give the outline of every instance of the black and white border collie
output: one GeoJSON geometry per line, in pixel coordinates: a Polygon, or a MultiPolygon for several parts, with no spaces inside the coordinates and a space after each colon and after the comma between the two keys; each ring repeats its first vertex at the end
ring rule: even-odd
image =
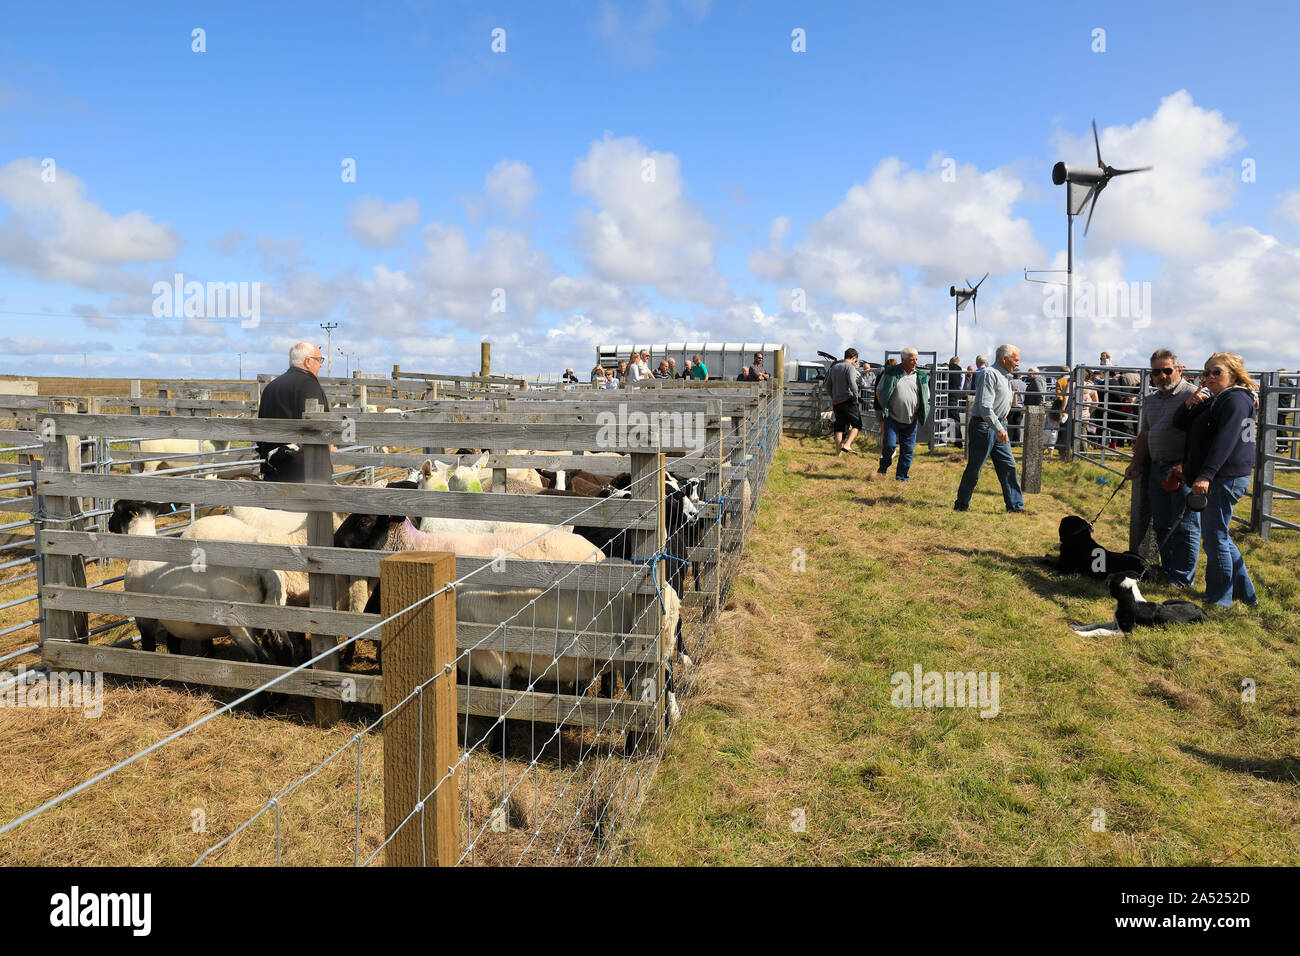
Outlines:
{"type": "Polygon", "coordinates": [[[1159,604],[1145,601],[1138,587],[1138,580],[1130,575],[1114,573],[1107,579],[1110,592],[1117,600],[1113,622],[1073,626],[1074,633],[1084,636],[1116,636],[1129,633],[1137,626],[1156,626],[1170,624],[1194,624],[1207,620],[1207,615],[1200,606],[1190,601],[1175,599],[1159,604]]]}
{"type": "Polygon", "coordinates": [[[1081,517],[1071,515],[1063,518],[1059,524],[1060,552],[1056,567],[1060,572],[1080,574],[1102,581],[1115,573],[1126,574],[1141,580],[1147,576],[1149,569],[1141,556],[1131,551],[1115,552],[1104,548],[1093,538],[1091,525],[1081,517]]]}

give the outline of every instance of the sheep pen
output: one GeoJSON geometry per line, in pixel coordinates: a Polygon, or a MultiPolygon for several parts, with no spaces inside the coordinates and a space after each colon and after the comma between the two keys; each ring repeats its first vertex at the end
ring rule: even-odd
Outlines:
{"type": "MultiPolygon", "coordinates": [[[[347,678],[356,681],[356,696],[265,693],[212,719],[0,837],[0,860],[49,863],[52,845],[68,863],[216,864],[382,862],[391,833],[384,806],[385,723],[374,690],[382,680],[374,649],[363,643],[347,678]],[[323,703],[337,713],[323,725],[316,719],[323,703]]],[[[643,678],[637,668],[583,688],[525,673],[521,687],[504,674],[498,686],[457,685],[475,704],[456,718],[458,846],[454,861],[469,864],[607,862],[615,858],[673,728],[629,734],[624,714],[643,678]]],[[[172,657],[108,646],[135,634],[131,622],[106,629],[88,646],[72,640],[50,657],[51,666],[71,671],[78,662],[105,673],[101,716],[92,721],[68,710],[17,708],[6,712],[3,728],[8,779],[0,820],[15,820],[121,759],[132,756],[264,683],[229,643],[217,641],[211,658],[172,657]],[[53,746],[62,754],[56,768],[30,758],[53,746]]],[[[492,472],[560,464],[573,468],[597,446],[591,404],[576,412],[570,394],[530,402],[529,414],[457,406],[453,423],[441,408],[402,416],[345,408],[294,423],[319,438],[354,422],[356,440],[333,457],[335,472],[418,467],[415,453],[378,452],[380,446],[418,448],[449,462],[448,448],[546,448],[559,456],[489,454],[492,472]],[[589,427],[587,446],[567,440],[589,427]]],[[[682,446],[642,466],[638,479],[663,482],[664,472],[703,479],[711,532],[686,556],[707,570],[680,595],[681,645],[698,666],[704,660],[719,594],[724,594],[750,519],[739,507],[741,485],[751,480],[757,500],[767,460],[747,447],[743,429],[773,428],[775,409],[753,390],[729,389],[730,414],[716,416],[712,461],[682,446]]],[[[373,500],[377,511],[419,515],[564,526],[578,511],[613,524],[625,513],[646,549],[644,562],[590,572],[579,590],[588,608],[629,599],[636,610],[619,616],[621,627],[640,623],[655,633],[662,603],[653,580],[669,559],[655,559],[653,492],[619,502],[561,500],[503,492],[464,493],[354,488],[339,484],[337,500],[321,500],[331,511],[360,510],[373,500]]],[[[91,549],[72,520],[46,526],[49,618],[92,631],[129,612],[113,583],[97,591],[93,607],[61,567],[78,555],[103,559],[85,571],[90,584],[124,573],[124,540],[103,534],[91,549]]],[[[254,482],[224,482],[112,475],[52,479],[42,470],[47,505],[74,490],[88,500],[177,500],[180,504],[264,506],[279,489],[254,482]],[[155,495],[140,494],[140,482],[166,482],[155,495]]],[[[583,573],[503,556],[457,559],[455,573],[485,587],[560,588],[565,574],[583,573]]],[[[582,624],[523,620],[513,605],[509,639],[562,649],[582,637],[582,624]]],[[[297,568],[314,579],[330,570],[319,536],[305,547],[297,568]]],[[[680,668],[675,692],[688,716],[693,673],[680,668]]],[[[380,617],[331,619],[344,638],[380,617]]],[[[378,570],[380,557],[337,557],[350,569],[378,570]]],[[[89,415],[59,422],[72,436],[91,432],[89,415]]],[[[480,642],[503,625],[466,623],[480,642]]],[[[178,418],[169,424],[186,439],[198,424],[178,418]]],[[[305,612],[328,618],[317,594],[305,612]]],[[[218,560],[234,560],[235,552],[213,545],[218,560]]],[[[173,561],[181,544],[160,538],[173,561]]],[[[115,421],[104,434],[131,434],[115,421]]],[[[619,664],[607,647],[598,660],[619,664]]]]}

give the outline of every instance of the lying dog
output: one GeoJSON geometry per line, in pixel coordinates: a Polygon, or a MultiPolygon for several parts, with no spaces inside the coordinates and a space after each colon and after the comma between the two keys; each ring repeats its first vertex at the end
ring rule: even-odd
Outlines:
{"type": "Polygon", "coordinates": [[[1142,557],[1132,551],[1114,552],[1106,549],[1097,543],[1092,535],[1089,523],[1080,517],[1071,515],[1062,519],[1059,526],[1060,554],[1055,566],[1059,572],[1081,574],[1101,581],[1116,573],[1127,574],[1141,581],[1150,571],[1142,557]]]}
{"type": "Polygon", "coordinates": [[[1207,616],[1201,607],[1190,601],[1176,599],[1157,604],[1145,601],[1138,588],[1137,578],[1116,572],[1108,577],[1108,588],[1117,601],[1114,621],[1106,623],[1072,626],[1075,633],[1084,636],[1116,636],[1129,633],[1137,626],[1155,626],[1169,624],[1193,624],[1205,621],[1207,616]]]}

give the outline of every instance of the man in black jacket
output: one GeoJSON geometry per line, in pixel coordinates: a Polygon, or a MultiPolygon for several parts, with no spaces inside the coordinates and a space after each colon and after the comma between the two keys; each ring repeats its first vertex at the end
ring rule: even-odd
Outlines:
{"type": "MultiPolygon", "coordinates": [[[[300,342],[290,349],[290,369],[263,388],[259,404],[258,419],[301,419],[308,400],[318,401],[324,410],[329,408],[328,400],[317,378],[323,359],[320,349],[309,342],[300,342]]],[[[264,459],[262,470],[264,481],[305,482],[304,459],[300,451],[293,452],[277,451],[286,447],[286,443],[272,443],[258,442],[258,456],[264,459]]]]}

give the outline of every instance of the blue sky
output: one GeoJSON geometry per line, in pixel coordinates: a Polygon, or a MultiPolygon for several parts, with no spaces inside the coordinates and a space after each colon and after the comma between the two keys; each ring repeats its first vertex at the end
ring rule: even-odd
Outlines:
{"type": "Polygon", "coordinates": [[[288,345],[337,320],[335,340],[368,369],[471,370],[482,338],[493,340],[495,369],[530,375],[589,368],[596,342],[745,339],[789,342],[801,358],[853,344],[866,354],[907,344],[948,353],[953,339],[949,283],[994,272],[981,294],[979,327],[962,322],[963,360],[1005,339],[1021,343],[1027,362],[1060,362],[1065,332],[1020,270],[1064,265],[1063,194],[1049,182],[1052,162],[1092,163],[1089,121],[1097,117],[1106,162],[1122,167],[1156,163],[1156,171],[1115,181],[1101,199],[1091,235],[1075,234],[1080,276],[1102,289],[1136,282],[1146,307],[1079,317],[1076,355],[1091,359],[1103,347],[1132,361],[1167,343],[1193,363],[1219,347],[1244,352],[1254,366],[1300,365],[1300,180],[1294,54],[1300,11],[1294,4],[1100,4],[906,5],[659,2],[588,4],[173,4],[110,10],[99,4],[9,7],[0,52],[0,371],[41,374],[91,374],[231,376],[243,350],[246,371],[280,371],[288,345]],[[196,282],[259,283],[261,311],[255,329],[231,317],[155,318],[153,285],[178,273],[196,282]],[[356,160],[356,182],[341,180],[343,160],[356,160]],[[194,28],[204,29],[205,52],[192,51],[194,28]],[[804,30],[806,52],[793,51],[793,30],[804,30]],[[496,29],[504,30],[505,52],[491,50],[496,29]]]}

